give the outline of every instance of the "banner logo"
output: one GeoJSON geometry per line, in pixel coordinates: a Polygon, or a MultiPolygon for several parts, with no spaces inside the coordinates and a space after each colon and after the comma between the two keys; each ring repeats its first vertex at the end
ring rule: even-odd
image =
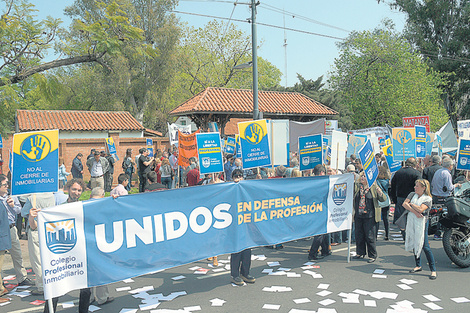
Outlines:
{"type": "Polygon", "coordinates": [[[251,123],[245,130],[244,136],[246,140],[250,143],[254,145],[259,144],[265,135],[262,126],[256,123],[251,123]]]}
{"type": "Polygon", "coordinates": [[[73,249],[76,244],[77,239],[76,237],[75,218],[51,222],[45,222],[46,240],[46,245],[50,251],[56,254],[60,254],[65,253],[73,249]]]}
{"type": "Polygon", "coordinates": [[[402,130],[398,132],[397,136],[397,140],[400,144],[404,145],[408,143],[411,139],[412,140],[410,131],[402,130]]]}
{"type": "Polygon", "coordinates": [[[305,167],[306,166],[310,163],[310,158],[308,155],[307,157],[303,157],[302,159],[302,163],[305,167]]]}
{"type": "Polygon", "coordinates": [[[340,184],[335,184],[333,188],[334,188],[334,191],[332,196],[333,200],[336,205],[341,205],[345,202],[347,194],[347,185],[346,183],[342,183],[340,184]]]}
{"type": "Polygon", "coordinates": [[[41,134],[35,134],[26,138],[21,144],[21,149],[20,147],[21,154],[26,161],[31,162],[37,162],[42,160],[47,157],[51,150],[51,144],[48,138],[41,134]]]}
{"type": "Polygon", "coordinates": [[[461,157],[460,164],[464,166],[467,164],[467,158],[463,157],[462,159],[461,157]]]}
{"type": "Polygon", "coordinates": [[[208,168],[210,165],[210,157],[205,157],[203,158],[202,159],[202,164],[204,168],[208,168]]]}

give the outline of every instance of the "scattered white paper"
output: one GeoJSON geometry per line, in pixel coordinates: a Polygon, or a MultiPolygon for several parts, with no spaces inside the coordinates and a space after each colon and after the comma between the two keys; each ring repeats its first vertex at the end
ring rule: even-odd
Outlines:
{"type": "Polygon", "coordinates": [[[373,274],[372,276],[373,278],[377,278],[386,279],[387,277],[387,275],[373,274]]]}
{"type": "Polygon", "coordinates": [[[336,302],[335,300],[331,299],[326,299],[318,302],[320,305],[327,306],[336,302]]]}
{"type": "Polygon", "coordinates": [[[316,287],[319,289],[327,289],[329,288],[329,284],[321,283],[316,287]]]}
{"type": "Polygon", "coordinates": [[[185,276],[181,275],[173,277],[172,276],[172,280],[176,281],[179,280],[186,278],[185,276]]]}
{"type": "Polygon", "coordinates": [[[451,298],[451,300],[457,303],[463,303],[470,302],[470,300],[465,297],[459,297],[455,298],[451,298]]]}
{"type": "Polygon", "coordinates": [[[272,272],[267,275],[276,276],[282,276],[288,274],[284,271],[274,271],[276,272],[272,272]]]}
{"type": "Polygon", "coordinates": [[[335,309],[331,308],[319,308],[317,312],[318,313],[337,313],[337,311],[335,309]]]}
{"type": "Polygon", "coordinates": [[[377,307],[376,301],[374,300],[364,300],[364,306],[369,307],[377,307]]]}
{"type": "Polygon", "coordinates": [[[258,260],[262,261],[266,260],[267,257],[264,255],[252,255],[252,260],[258,260]]]}
{"type": "Polygon", "coordinates": [[[423,297],[430,301],[434,302],[441,301],[441,299],[440,299],[435,296],[431,294],[427,295],[423,295],[423,297]]]}
{"type": "Polygon", "coordinates": [[[262,289],[263,291],[274,292],[285,292],[292,291],[292,289],[291,287],[281,286],[273,286],[269,287],[265,287],[262,289]]]}
{"type": "Polygon", "coordinates": [[[212,270],[214,271],[212,272],[219,272],[227,270],[224,268],[216,268],[212,270]]]}
{"type": "Polygon", "coordinates": [[[135,294],[148,291],[153,291],[154,289],[154,287],[152,286],[146,286],[132,290],[128,291],[129,293],[134,294],[135,294]]]}
{"type": "Polygon", "coordinates": [[[413,289],[413,288],[406,284],[397,284],[398,287],[404,290],[409,290],[413,289]]]}
{"type": "Polygon", "coordinates": [[[402,283],[410,285],[418,283],[417,281],[409,279],[401,279],[400,282],[402,282],[402,283]]]}
{"type": "Polygon", "coordinates": [[[322,291],[315,293],[318,295],[323,297],[327,296],[333,292],[326,290],[322,290],[322,291]]]}
{"type": "Polygon", "coordinates": [[[265,309],[275,310],[279,310],[280,309],[280,305],[272,304],[264,304],[262,308],[265,309]]]}
{"type": "Polygon", "coordinates": [[[263,269],[262,273],[268,274],[273,272],[273,269],[269,269],[271,268],[267,269],[263,269]]]}
{"type": "MultiPolygon", "coordinates": [[[[343,303],[360,303],[359,297],[347,297],[342,299],[343,303]]],[[[359,296],[358,294],[357,296],[359,296]]]]}
{"type": "Polygon", "coordinates": [[[297,278],[301,277],[301,274],[300,274],[293,272],[287,272],[286,275],[287,277],[292,278],[297,278]]]}
{"type": "Polygon", "coordinates": [[[394,300],[398,297],[398,294],[397,293],[385,292],[377,291],[373,291],[375,292],[371,292],[370,295],[372,297],[379,300],[385,298],[389,299],[394,300]]]}
{"type": "Polygon", "coordinates": [[[9,300],[8,302],[0,303],[0,306],[4,306],[10,304],[11,303],[9,300]]]}
{"type": "Polygon", "coordinates": [[[374,270],[373,274],[382,274],[386,271],[382,269],[377,269],[375,270],[374,270]]]}
{"type": "Polygon", "coordinates": [[[144,304],[139,305],[140,310],[144,311],[145,310],[150,310],[156,308],[160,305],[160,301],[159,303],[158,300],[152,303],[144,304]]]}
{"type": "Polygon", "coordinates": [[[308,310],[296,309],[292,309],[287,313],[317,313],[313,310],[308,310]]]}
{"type": "Polygon", "coordinates": [[[201,307],[199,306],[193,306],[189,307],[184,307],[184,311],[190,311],[188,312],[196,311],[200,311],[201,309],[201,307]]]}
{"type": "Polygon", "coordinates": [[[134,280],[130,278],[128,279],[123,280],[124,283],[130,283],[134,282],[134,280]]]}
{"type": "Polygon", "coordinates": [[[362,295],[369,295],[370,293],[370,292],[359,289],[357,289],[352,292],[355,293],[362,295]]]}
{"type": "Polygon", "coordinates": [[[314,262],[309,261],[309,262],[304,263],[303,265],[308,266],[313,265],[316,263],[314,262]]]}
{"type": "Polygon", "coordinates": [[[90,312],[94,312],[100,310],[101,310],[101,308],[97,306],[93,305],[91,305],[89,306],[89,310],[90,312]]]}
{"type": "Polygon", "coordinates": [[[195,266],[188,269],[191,271],[194,271],[200,269],[198,268],[202,268],[199,266],[195,266]]]}
{"type": "Polygon", "coordinates": [[[16,276],[14,275],[9,275],[5,277],[4,276],[3,280],[8,280],[6,281],[10,280],[14,280],[16,276]]]}
{"type": "Polygon", "coordinates": [[[123,308],[119,313],[137,313],[138,309],[123,308]]]}
{"type": "Polygon", "coordinates": [[[308,298],[300,298],[298,299],[294,299],[293,301],[297,304],[309,303],[312,301],[308,298]]]}
{"type": "Polygon", "coordinates": [[[280,263],[277,261],[273,261],[275,262],[267,262],[267,265],[271,267],[278,266],[280,266],[280,263]]]}
{"type": "Polygon", "coordinates": [[[62,307],[65,309],[65,308],[69,308],[74,307],[74,305],[73,301],[69,301],[71,302],[67,302],[61,303],[62,307]]]}
{"type": "Polygon", "coordinates": [[[443,308],[436,304],[432,302],[428,302],[430,303],[422,303],[426,306],[432,310],[442,310],[443,308]]]}
{"type": "Polygon", "coordinates": [[[285,268],[281,267],[276,270],[281,271],[285,271],[286,272],[291,270],[291,268],[285,268]]]}
{"type": "Polygon", "coordinates": [[[211,304],[211,306],[223,306],[223,304],[227,301],[217,298],[210,300],[211,304]]]}
{"type": "Polygon", "coordinates": [[[116,290],[117,292],[131,290],[131,287],[129,286],[125,286],[127,287],[120,287],[116,288],[116,290]]]}

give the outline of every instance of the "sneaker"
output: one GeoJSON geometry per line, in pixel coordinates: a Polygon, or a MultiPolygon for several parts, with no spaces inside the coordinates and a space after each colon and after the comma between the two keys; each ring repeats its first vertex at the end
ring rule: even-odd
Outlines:
{"type": "Polygon", "coordinates": [[[242,280],[247,283],[255,283],[255,279],[256,280],[253,276],[249,275],[245,276],[241,275],[242,280]]]}
{"type": "Polygon", "coordinates": [[[320,255],[314,256],[310,256],[309,254],[308,259],[310,261],[319,260],[324,258],[325,257],[320,255]]]}
{"type": "Polygon", "coordinates": [[[231,282],[234,284],[238,286],[242,286],[244,285],[244,281],[239,277],[238,277],[233,278],[232,276],[231,282]]]}
{"type": "Polygon", "coordinates": [[[33,286],[34,284],[34,282],[28,278],[24,279],[21,283],[17,284],[20,286],[33,286]]]}
{"type": "Polygon", "coordinates": [[[107,297],[106,301],[102,303],[99,303],[98,301],[98,305],[103,305],[110,302],[114,301],[115,298],[113,297],[107,297]]]}

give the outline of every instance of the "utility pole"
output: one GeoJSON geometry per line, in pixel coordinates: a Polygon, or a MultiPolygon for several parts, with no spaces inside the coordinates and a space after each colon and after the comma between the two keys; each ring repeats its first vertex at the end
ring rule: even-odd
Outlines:
{"type": "Polygon", "coordinates": [[[252,31],[252,55],[253,77],[253,88],[252,86],[253,94],[253,120],[257,120],[259,115],[258,102],[258,73],[257,68],[258,70],[257,61],[257,41],[256,18],[256,6],[260,3],[255,0],[251,0],[251,9],[252,17],[251,15],[252,31]]]}

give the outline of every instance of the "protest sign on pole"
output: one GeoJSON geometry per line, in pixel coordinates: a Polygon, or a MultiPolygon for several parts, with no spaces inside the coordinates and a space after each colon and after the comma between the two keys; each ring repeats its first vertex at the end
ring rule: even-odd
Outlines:
{"type": "Polygon", "coordinates": [[[375,154],[380,153],[381,151],[381,146],[379,142],[379,138],[374,135],[371,135],[369,140],[370,140],[374,153],[375,154]]]}
{"type": "Polygon", "coordinates": [[[171,125],[167,122],[168,128],[168,138],[169,136],[170,145],[178,145],[178,132],[180,132],[187,135],[192,133],[191,132],[191,125],[180,125],[173,123],[171,125]]]}
{"type": "Polygon", "coordinates": [[[153,140],[150,138],[146,138],[146,147],[149,152],[149,157],[154,157],[153,144],[153,140]]]}
{"type": "Polygon", "coordinates": [[[457,121],[457,125],[458,133],[459,138],[464,139],[470,139],[470,120],[465,120],[461,121],[457,121]]]}
{"type": "Polygon", "coordinates": [[[415,126],[416,142],[416,157],[419,158],[424,158],[426,155],[426,128],[423,126],[415,126]]]}
{"type": "Polygon", "coordinates": [[[393,173],[397,171],[401,168],[402,161],[394,161],[393,158],[393,152],[392,145],[387,145],[382,148],[385,158],[386,156],[386,161],[388,165],[390,172],[393,173]]]}
{"type": "Polygon", "coordinates": [[[337,169],[345,169],[345,162],[346,154],[348,146],[347,133],[332,130],[331,151],[331,158],[330,163],[332,168],[337,169]]]}
{"type": "Polygon", "coordinates": [[[217,132],[212,132],[210,133],[200,133],[196,134],[197,148],[198,155],[199,169],[201,174],[205,174],[223,172],[223,162],[220,139],[220,134],[217,132]]]}
{"type": "Polygon", "coordinates": [[[442,158],[443,151],[442,140],[441,136],[436,134],[435,139],[435,140],[437,144],[437,149],[438,155],[442,158]]]}
{"type": "Polygon", "coordinates": [[[0,149],[4,148],[3,147],[3,142],[1,134],[0,135],[0,149]]]}
{"type": "Polygon", "coordinates": [[[271,164],[271,160],[267,127],[266,120],[258,120],[254,121],[250,121],[237,123],[240,136],[240,142],[242,157],[243,169],[248,169],[252,168],[270,166],[271,164]]]}
{"type": "Polygon", "coordinates": [[[285,166],[289,166],[289,120],[267,120],[267,124],[269,136],[269,145],[271,153],[272,164],[275,166],[283,165],[285,166]]]}
{"type": "Polygon", "coordinates": [[[211,256],[238,252],[248,248],[271,245],[316,235],[350,229],[352,220],[354,174],[295,178],[272,179],[208,185],[123,196],[116,199],[109,197],[92,201],[70,203],[42,210],[38,218],[38,233],[41,253],[45,298],[58,297],[72,290],[108,284],[141,275],[194,262],[211,256]]]}
{"type": "Polygon", "coordinates": [[[415,117],[403,117],[403,127],[406,128],[415,128],[413,127],[417,125],[420,126],[425,126],[427,132],[430,132],[430,120],[429,116],[417,116],[415,117]]]}
{"type": "Polygon", "coordinates": [[[378,174],[378,166],[375,158],[374,153],[370,140],[367,141],[363,146],[358,152],[358,155],[361,161],[363,168],[369,187],[371,187],[377,178],[378,174]]]}
{"type": "Polygon", "coordinates": [[[242,158],[242,155],[240,141],[240,137],[237,133],[235,136],[236,144],[236,158],[242,158]]]}
{"type": "Polygon", "coordinates": [[[225,147],[225,152],[228,154],[235,154],[236,145],[236,141],[234,137],[227,137],[227,141],[225,147]]]}
{"type": "Polygon", "coordinates": [[[457,158],[457,162],[456,169],[461,170],[470,170],[470,139],[459,139],[459,146],[457,158]]]}
{"type": "Polygon", "coordinates": [[[323,158],[323,145],[322,134],[315,135],[298,137],[299,157],[300,162],[299,167],[300,171],[312,169],[318,164],[322,164],[323,158]]]}
{"type": "Polygon", "coordinates": [[[209,132],[219,132],[219,128],[218,127],[217,122],[209,122],[208,129],[209,132]]]}
{"type": "Polygon", "coordinates": [[[346,154],[348,157],[353,154],[357,155],[358,152],[363,146],[367,140],[367,135],[349,135],[348,138],[348,147],[347,154],[346,154]]]}
{"type": "Polygon", "coordinates": [[[14,134],[13,141],[11,190],[12,195],[47,192],[54,192],[58,190],[58,162],[59,130],[49,130],[47,131],[27,132],[14,134]]]}
{"type": "Polygon", "coordinates": [[[432,155],[433,145],[435,139],[435,135],[436,134],[427,132],[426,135],[426,155],[432,155]]]}
{"type": "Polygon", "coordinates": [[[329,151],[329,144],[331,140],[331,136],[325,135],[323,136],[322,137],[322,142],[323,160],[323,164],[328,165],[329,165],[331,154],[331,148],[329,151]],[[330,154],[328,158],[328,150],[330,154]]]}
{"type": "Polygon", "coordinates": [[[404,161],[408,158],[412,157],[416,157],[416,144],[415,131],[414,127],[412,128],[392,128],[392,135],[393,157],[394,161],[404,161]]]}
{"type": "Polygon", "coordinates": [[[119,157],[117,156],[117,152],[114,141],[112,137],[109,137],[104,140],[106,140],[106,144],[109,154],[113,156],[116,160],[119,160],[119,157]]]}
{"type": "Polygon", "coordinates": [[[326,120],[323,118],[318,120],[307,122],[289,121],[289,148],[290,152],[298,152],[298,137],[310,135],[315,134],[325,134],[325,126],[326,120]]]}
{"type": "Polygon", "coordinates": [[[179,151],[178,160],[178,165],[185,167],[190,166],[189,158],[193,157],[197,158],[197,149],[196,134],[199,133],[199,130],[191,134],[186,135],[181,132],[178,132],[178,153],[179,151]]]}

